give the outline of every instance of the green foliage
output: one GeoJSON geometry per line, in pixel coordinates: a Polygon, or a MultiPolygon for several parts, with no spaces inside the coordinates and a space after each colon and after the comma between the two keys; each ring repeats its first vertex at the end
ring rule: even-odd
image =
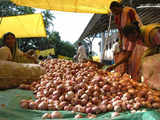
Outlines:
{"type": "Polygon", "coordinates": [[[76,52],[75,48],[70,42],[66,42],[62,41],[58,32],[52,32],[54,33],[50,34],[49,38],[49,42],[52,46],[53,48],[54,46],[56,55],[61,55],[69,57],[73,57],[74,56],[76,52]]]}
{"type": "Polygon", "coordinates": [[[11,2],[1,2],[0,9],[0,16],[4,16],[2,17],[7,16],[13,16],[20,15],[29,14],[33,14],[36,10],[34,8],[28,7],[17,6],[11,2]]]}
{"type": "Polygon", "coordinates": [[[52,20],[55,18],[52,12],[48,10],[43,10],[45,11],[42,11],[43,18],[46,30],[47,34],[50,34],[49,29],[50,26],[53,26],[53,24],[52,20]]]}
{"type": "Polygon", "coordinates": [[[64,56],[73,57],[76,53],[76,51],[74,47],[70,42],[66,42],[62,41],[62,45],[64,46],[61,47],[60,54],[64,56]]]}

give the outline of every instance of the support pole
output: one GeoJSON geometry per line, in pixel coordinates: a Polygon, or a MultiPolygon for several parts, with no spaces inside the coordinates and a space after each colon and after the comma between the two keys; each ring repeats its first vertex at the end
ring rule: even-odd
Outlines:
{"type": "Polygon", "coordinates": [[[0,21],[0,25],[2,22],[3,16],[2,18],[1,16],[0,21]]]}
{"type": "Polygon", "coordinates": [[[105,52],[108,39],[109,39],[109,34],[111,23],[112,14],[110,14],[109,19],[109,24],[107,32],[108,30],[108,32],[106,40],[104,42],[104,46],[103,50],[102,61],[104,58],[105,52]]]}

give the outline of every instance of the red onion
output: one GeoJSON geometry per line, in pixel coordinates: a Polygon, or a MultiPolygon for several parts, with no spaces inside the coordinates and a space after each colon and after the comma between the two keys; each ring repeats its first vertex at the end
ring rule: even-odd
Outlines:
{"type": "Polygon", "coordinates": [[[55,111],[51,113],[51,119],[60,118],[62,118],[62,114],[60,113],[61,112],[55,111]]]}

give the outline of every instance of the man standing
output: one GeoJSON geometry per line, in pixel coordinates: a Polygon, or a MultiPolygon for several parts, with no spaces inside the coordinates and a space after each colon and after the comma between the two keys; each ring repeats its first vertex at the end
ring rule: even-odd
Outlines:
{"type": "Polygon", "coordinates": [[[84,46],[84,44],[83,46],[81,42],[78,43],[78,47],[77,56],[78,62],[85,62],[83,61],[87,60],[87,55],[86,50],[84,46]]]}

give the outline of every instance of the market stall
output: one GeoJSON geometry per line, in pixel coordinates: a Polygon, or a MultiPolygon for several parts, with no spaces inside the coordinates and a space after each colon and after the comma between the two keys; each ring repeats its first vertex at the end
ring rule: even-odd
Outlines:
{"type": "Polygon", "coordinates": [[[14,119],[19,120],[24,119],[28,120],[29,119],[38,120],[42,118],[45,119],[68,119],[66,120],[78,119],[80,118],[85,120],[88,119],[93,119],[100,120],[104,119],[125,120],[160,120],[160,114],[158,109],[160,108],[160,91],[153,90],[144,83],[140,83],[131,79],[130,75],[126,74],[122,75],[117,72],[109,72],[99,68],[94,64],[90,62],[84,63],[73,63],[72,61],[61,59],[50,59],[40,63],[41,67],[45,68],[46,73],[40,76],[40,79],[36,81],[31,84],[22,84],[18,87],[26,90],[14,89],[0,91],[0,119],[6,119],[10,120],[14,119]]]}

